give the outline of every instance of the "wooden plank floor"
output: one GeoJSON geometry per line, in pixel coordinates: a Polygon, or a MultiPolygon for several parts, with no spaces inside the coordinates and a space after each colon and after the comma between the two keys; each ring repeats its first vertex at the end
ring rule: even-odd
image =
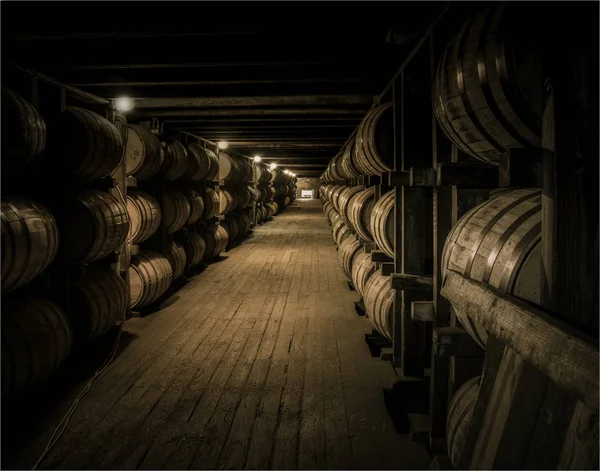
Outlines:
{"type": "MultiPolygon", "coordinates": [[[[208,268],[177,293],[166,308],[147,317],[128,321],[124,328],[125,347],[82,400],[58,444],[48,453],[40,468],[95,469],[427,469],[430,460],[424,447],[395,432],[384,406],[382,387],[389,385],[394,373],[390,365],[371,357],[363,335],[372,329],[368,321],[357,316],[352,306],[358,295],[350,291],[338,263],[336,249],[318,200],[295,202],[287,211],[255,230],[254,235],[208,268]]],[[[54,419],[22,448],[9,467],[31,468],[78,389],[74,388],[55,407],[54,419]]]]}

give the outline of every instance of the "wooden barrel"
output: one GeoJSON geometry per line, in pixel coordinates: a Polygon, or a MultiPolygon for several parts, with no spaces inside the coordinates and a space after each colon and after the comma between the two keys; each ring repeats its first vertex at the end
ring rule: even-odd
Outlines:
{"type": "Polygon", "coordinates": [[[238,241],[240,237],[240,229],[238,219],[233,215],[226,220],[222,221],[222,225],[227,232],[228,236],[228,243],[231,244],[238,241]]]}
{"type": "Polygon", "coordinates": [[[194,224],[200,220],[204,211],[204,200],[202,197],[202,195],[194,190],[189,189],[187,193],[188,200],[190,205],[190,214],[186,223],[188,225],[194,224]]]}
{"type": "Polygon", "coordinates": [[[219,206],[220,210],[220,214],[222,215],[230,213],[237,208],[238,202],[236,198],[236,192],[223,189],[220,189],[219,192],[220,205],[219,206]]]}
{"type": "Polygon", "coordinates": [[[332,226],[333,222],[333,221],[336,215],[339,217],[341,217],[333,207],[331,205],[326,214],[326,217],[328,221],[332,226]]]}
{"type": "Polygon", "coordinates": [[[352,266],[351,278],[356,291],[361,297],[365,297],[365,288],[370,278],[375,273],[375,263],[372,262],[371,253],[359,252],[352,266]]]}
{"type": "Polygon", "coordinates": [[[55,257],[59,246],[59,234],[57,222],[54,217],[43,205],[22,197],[2,198],[1,207],[1,238],[2,294],[7,293],[28,283],[48,267],[55,257]]]}
{"type": "Polygon", "coordinates": [[[535,18],[534,13],[503,4],[489,6],[463,24],[460,30],[440,59],[434,84],[433,99],[435,116],[439,125],[448,138],[465,153],[488,163],[497,164],[500,156],[511,149],[541,147],[541,117],[543,106],[543,78],[541,64],[541,54],[535,42],[538,35],[533,30],[544,26],[535,18]]]}
{"type": "Polygon", "coordinates": [[[146,306],[159,299],[167,290],[172,282],[173,270],[167,258],[157,252],[149,251],[143,251],[136,255],[131,256],[131,264],[129,268],[130,292],[130,308],[140,308],[146,306]]]}
{"type": "Polygon", "coordinates": [[[256,163],[254,166],[254,181],[258,183],[266,183],[270,181],[271,176],[269,172],[266,167],[262,164],[256,163]]]}
{"type": "Polygon", "coordinates": [[[323,211],[327,216],[327,214],[331,208],[333,208],[332,204],[328,201],[326,201],[323,205],[323,211]]]}
{"type": "Polygon", "coordinates": [[[391,103],[387,103],[372,109],[362,120],[357,130],[357,134],[355,140],[355,164],[360,173],[366,175],[374,175],[393,170],[394,145],[393,136],[393,108],[391,103]]]}
{"type": "Polygon", "coordinates": [[[173,138],[168,138],[163,142],[164,158],[161,170],[161,174],[164,179],[171,181],[177,180],[185,175],[189,161],[187,151],[184,145],[179,141],[173,138]]]}
{"type": "Polygon", "coordinates": [[[373,242],[373,238],[370,226],[371,217],[375,201],[374,187],[369,187],[359,192],[350,199],[347,209],[347,215],[351,226],[364,241],[373,242]]]}
{"type": "Polygon", "coordinates": [[[219,256],[226,248],[228,244],[228,234],[225,228],[217,224],[215,224],[206,228],[203,234],[206,245],[206,250],[204,256],[204,260],[207,261],[219,256]]]}
{"type": "Polygon", "coordinates": [[[348,176],[347,178],[357,177],[361,175],[360,171],[357,166],[355,161],[356,157],[355,152],[355,141],[353,138],[348,144],[341,156],[340,163],[342,169],[342,173],[348,176]]]}
{"type": "Polygon", "coordinates": [[[127,210],[130,222],[129,239],[132,244],[139,244],[147,240],[159,229],[162,218],[162,211],[158,202],[153,196],[137,188],[128,188],[127,195],[127,210]]]}
{"type": "Polygon", "coordinates": [[[219,169],[219,163],[217,155],[209,149],[203,147],[198,143],[195,142],[188,144],[187,148],[189,161],[186,176],[188,178],[195,181],[206,180],[214,180],[217,176],[219,169]]]}
{"type": "Polygon", "coordinates": [[[2,118],[1,122],[2,132],[1,151],[2,149],[1,170],[3,178],[8,180],[19,175],[33,162],[41,156],[45,148],[47,134],[46,125],[43,119],[32,104],[16,93],[2,86],[1,96],[2,100],[2,118]]]}
{"type": "Polygon", "coordinates": [[[2,373],[2,398],[16,396],[47,379],[63,362],[70,352],[73,340],[73,334],[67,317],[59,307],[48,299],[38,298],[16,298],[2,299],[2,336],[1,349],[2,373]]]}
{"type": "Polygon", "coordinates": [[[275,198],[276,194],[276,191],[274,187],[273,186],[269,186],[267,189],[268,194],[267,195],[267,199],[271,199],[275,198]]]}
{"type": "Polygon", "coordinates": [[[446,436],[448,456],[455,469],[459,469],[459,463],[471,426],[474,408],[477,400],[481,376],[477,376],[469,380],[460,387],[455,393],[450,402],[447,417],[447,432],[446,436]]]}
{"type": "Polygon", "coordinates": [[[265,220],[270,220],[274,215],[274,209],[271,203],[267,203],[264,207],[266,212],[265,216],[265,220]]]}
{"type": "Polygon", "coordinates": [[[187,263],[187,258],[186,251],[184,246],[174,241],[166,255],[171,267],[173,273],[172,278],[173,281],[179,278],[183,274],[185,267],[187,263]]]}
{"type": "Polygon", "coordinates": [[[163,217],[167,233],[173,233],[181,229],[186,223],[190,215],[190,203],[184,194],[178,190],[170,189],[164,191],[163,200],[163,217]]]}
{"type": "Polygon", "coordinates": [[[342,166],[342,160],[344,154],[340,153],[333,158],[328,166],[329,172],[331,176],[332,182],[340,182],[345,179],[349,178],[349,174],[346,174],[345,170],[342,166]]]}
{"type": "Polygon", "coordinates": [[[273,210],[273,215],[277,215],[280,211],[281,208],[280,208],[278,203],[274,201],[270,203],[268,203],[272,206],[273,210]]]}
{"type": "Polygon", "coordinates": [[[199,264],[203,259],[205,254],[206,248],[206,244],[204,240],[200,234],[193,232],[189,232],[186,237],[184,244],[185,251],[187,263],[190,266],[194,266],[199,264]]]}
{"type": "Polygon", "coordinates": [[[70,321],[76,342],[88,341],[103,335],[119,321],[123,319],[128,306],[126,282],[113,270],[105,267],[96,267],[88,270],[82,276],[71,280],[71,291],[72,295],[70,321]]]}
{"type": "Polygon", "coordinates": [[[220,213],[220,197],[218,193],[214,190],[210,188],[205,188],[204,207],[203,219],[211,219],[218,216],[220,213]]]}
{"type": "Polygon", "coordinates": [[[161,167],[164,157],[164,152],[157,136],[147,129],[138,125],[129,124],[125,155],[126,174],[133,176],[140,181],[147,180],[158,173],[161,167]]]}
{"type": "MultiPolygon", "coordinates": [[[[463,216],[453,228],[446,240],[442,254],[442,275],[445,279],[448,269],[453,270],[468,278],[486,283],[502,291],[534,303],[540,303],[541,235],[541,189],[520,189],[500,194],[474,208],[463,216]]],[[[487,341],[487,333],[483,327],[458,310],[455,310],[457,317],[474,339],[484,348],[487,341]]]]}
{"type": "Polygon", "coordinates": [[[242,237],[246,236],[251,229],[252,227],[252,221],[249,215],[245,213],[241,213],[238,217],[238,222],[240,230],[240,237],[242,237]]]}
{"type": "Polygon", "coordinates": [[[352,230],[354,229],[349,217],[349,205],[350,201],[353,197],[365,189],[363,186],[349,186],[344,189],[340,194],[338,199],[339,213],[342,218],[347,226],[352,230]]]}
{"type": "Polygon", "coordinates": [[[340,198],[341,194],[348,188],[348,186],[342,185],[337,185],[331,192],[331,201],[336,211],[340,212],[340,205],[339,207],[340,198]]]}
{"type": "Polygon", "coordinates": [[[235,158],[224,152],[219,152],[219,179],[229,183],[240,182],[252,181],[252,169],[247,159],[235,158]]]}
{"type": "Polygon", "coordinates": [[[340,218],[336,220],[334,224],[332,224],[332,231],[334,240],[336,245],[340,246],[345,239],[351,235],[349,228],[345,225],[343,221],[340,216],[340,218]]]}
{"type": "Polygon", "coordinates": [[[79,107],[67,107],[55,120],[49,123],[48,147],[57,158],[52,160],[62,169],[76,180],[82,182],[89,182],[94,181],[111,173],[117,168],[123,157],[123,141],[119,130],[109,121],[95,112],[79,107]]]}
{"type": "Polygon", "coordinates": [[[352,268],[357,256],[362,252],[362,247],[358,240],[354,236],[350,235],[340,244],[338,252],[338,260],[347,278],[351,280],[352,274],[352,268]]]}
{"type": "Polygon", "coordinates": [[[393,309],[395,293],[391,286],[389,277],[382,275],[381,269],[375,272],[368,280],[364,290],[364,302],[367,314],[378,332],[390,341],[392,341],[393,329],[393,309]]]}
{"type": "Polygon", "coordinates": [[[130,224],[126,205],[110,194],[102,191],[88,189],[80,193],[73,199],[67,202],[59,220],[59,225],[63,241],[62,245],[71,260],[78,263],[85,263],[104,258],[119,249],[128,237],[130,224]]]}
{"type": "Polygon", "coordinates": [[[382,251],[390,257],[394,258],[394,199],[395,201],[394,191],[392,190],[383,195],[375,204],[371,213],[370,230],[374,240],[382,251]]]}
{"type": "Polygon", "coordinates": [[[291,201],[292,201],[290,197],[289,196],[285,196],[284,199],[284,206],[286,206],[287,207],[290,203],[291,205],[291,201]]]}

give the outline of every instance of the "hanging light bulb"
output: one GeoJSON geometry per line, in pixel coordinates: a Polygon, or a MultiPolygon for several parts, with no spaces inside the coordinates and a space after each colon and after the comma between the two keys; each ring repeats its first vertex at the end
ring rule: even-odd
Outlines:
{"type": "Polygon", "coordinates": [[[218,145],[218,148],[222,150],[227,149],[228,145],[228,142],[226,141],[219,141],[217,145],[218,145]]]}
{"type": "Polygon", "coordinates": [[[117,111],[122,112],[126,112],[131,111],[134,107],[134,102],[131,98],[125,96],[121,97],[120,97],[115,100],[115,107],[117,111]]]}
{"type": "Polygon", "coordinates": [[[270,169],[273,170],[277,167],[277,164],[275,163],[271,163],[270,165],[270,169]]]}
{"type": "Polygon", "coordinates": [[[256,162],[261,162],[262,159],[260,155],[255,155],[253,159],[255,163],[256,162]]]}

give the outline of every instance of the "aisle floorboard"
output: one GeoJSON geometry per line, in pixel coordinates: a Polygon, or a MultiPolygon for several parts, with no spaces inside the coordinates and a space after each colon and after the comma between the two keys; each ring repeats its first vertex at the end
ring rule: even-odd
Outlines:
{"type": "MultiPolygon", "coordinates": [[[[48,454],[41,468],[204,469],[424,469],[430,464],[425,448],[396,432],[384,406],[382,387],[389,385],[394,373],[390,365],[371,357],[363,335],[372,328],[367,320],[357,316],[352,306],[358,295],[350,291],[338,263],[336,249],[318,200],[296,201],[289,209],[260,228],[240,246],[223,255],[227,258],[211,265],[176,294],[162,310],[144,318],[132,319],[125,324],[123,337],[129,339],[125,347],[82,400],[59,442],[48,454]]],[[[19,453],[11,467],[31,467],[59,421],[54,420],[19,453]]],[[[56,416],[67,409],[77,390],[56,406],[56,416]]]]}

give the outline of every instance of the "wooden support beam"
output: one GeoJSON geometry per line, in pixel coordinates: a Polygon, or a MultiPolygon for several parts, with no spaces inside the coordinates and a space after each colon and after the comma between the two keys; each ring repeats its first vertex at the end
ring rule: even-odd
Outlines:
{"type": "Polygon", "coordinates": [[[433,278],[428,276],[411,275],[399,273],[394,273],[390,279],[391,285],[394,289],[411,290],[416,290],[428,292],[431,292],[433,288],[433,278]]]}
{"type": "Polygon", "coordinates": [[[387,255],[387,254],[380,250],[373,250],[371,253],[371,260],[374,262],[393,262],[393,259],[387,255]]]}
{"type": "Polygon", "coordinates": [[[441,292],[452,304],[480,324],[490,333],[501,339],[512,349],[567,391],[576,395],[594,412],[598,412],[599,382],[599,363],[598,340],[587,336],[547,313],[543,310],[480,282],[468,279],[457,272],[450,270],[441,292]]]}
{"type": "Polygon", "coordinates": [[[344,115],[363,116],[365,112],[365,107],[341,108],[330,107],[322,108],[324,107],[272,108],[249,108],[241,107],[225,109],[188,108],[184,109],[172,107],[156,109],[134,108],[130,114],[134,116],[150,116],[159,118],[166,117],[198,117],[249,116],[253,117],[262,116],[288,116],[331,115],[344,115]]]}
{"type": "Polygon", "coordinates": [[[436,356],[447,357],[451,356],[466,357],[472,357],[483,358],[485,352],[472,338],[464,329],[457,327],[439,327],[433,330],[433,351],[436,356]]]}
{"type": "Polygon", "coordinates": [[[435,310],[434,306],[433,301],[413,301],[411,304],[411,318],[413,321],[426,322],[432,322],[434,318],[435,314],[435,310]]]}
{"type": "Polygon", "coordinates": [[[498,187],[498,167],[478,163],[464,162],[439,162],[436,171],[436,186],[448,186],[453,185],[459,188],[469,188],[478,189],[489,188],[493,189],[498,187]]]}
{"type": "Polygon", "coordinates": [[[253,107],[276,106],[319,106],[342,105],[370,105],[372,102],[372,97],[368,95],[364,96],[356,95],[293,95],[289,96],[275,96],[221,97],[193,97],[181,98],[177,97],[169,98],[143,98],[135,99],[135,109],[152,108],[177,108],[230,107],[253,107]]]}
{"type": "Polygon", "coordinates": [[[231,147],[248,148],[254,147],[261,148],[313,148],[330,147],[339,148],[341,144],[329,142],[303,142],[299,141],[295,142],[267,141],[227,141],[231,147]]]}

